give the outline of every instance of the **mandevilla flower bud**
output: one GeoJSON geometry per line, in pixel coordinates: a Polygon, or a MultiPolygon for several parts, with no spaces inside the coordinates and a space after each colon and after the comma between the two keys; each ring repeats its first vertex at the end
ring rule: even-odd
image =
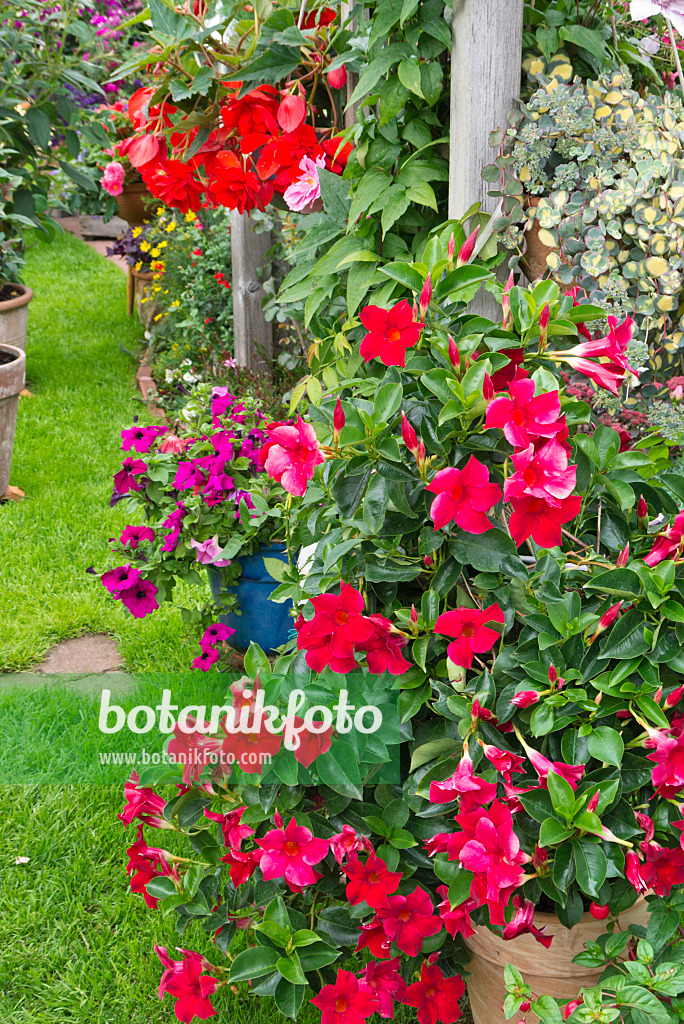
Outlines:
{"type": "Polygon", "coordinates": [[[414,604],[412,604],[410,615],[410,619],[411,623],[415,626],[418,620],[418,616],[417,611],[414,604]]]}
{"type": "Polygon", "coordinates": [[[508,278],[505,286],[503,290],[502,301],[502,311],[503,315],[502,322],[502,329],[507,331],[511,312],[509,293],[514,284],[513,270],[511,271],[508,278]]]}
{"type": "Polygon", "coordinates": [[[493,400],[495,393],[492,380],[489,374],[485,372],[483,382],[483,398],[488,403],[493,400]]]}
{"type": "Polygon", "coordinates": [[[640,529],[645,530],[648,528],[649,523],[648,506],[646,501],[642,495],[640,495],[637,507],[637,522],[640,529]]]}
{"type": "Polygon", "coordinates": [[[339,446],[339,441],[341,430],[344,428],[346,420],[344,412],[341,403],[340,399],[338,396],[333,415],[333,438],[335,446],[339,446]]]}
{"type": "Polygon", "coordinates": [[[591,798],[588,803],[587,808],[588,812],[594,813],[598,805],[600,798],[600,788],[591,798]]]}
{"type": "Polygon", "coordinates": [[[547,343],[548,327],[550,319],[550,309],[548,301],[542,308],[539,319],[539,329],[540,333],[539,338],[539,346],[540,352],[544,350],[547,343]]]}
{"type": "Polygon", "coordinates": [[[665,700],[665,708],[671,708],[677,705],[680,701],[684,692],[684,685],[680,685],[667,696],[665,700]]]}
{"type": "Polygon", "coordinates": [[[401,432],[403,441],[409,451],[415,456],[417,453],[419,445],[416,433],[405,414],[402,411],[401,432]]]}
{"type": "Polygon", "coordinates": [[[511,699],[511,704],[521,709],[524,709],[538,702],[540,698],[540,696],[538,692],[534,690],[529,690],[527,691],[518,691],[511,699]]]}
{"type": "Polygon", "coordinates": [[[621,600],[609,608],[601,617],[597,626],[593,639],[601,633],[607,630],[618,618],[624,601],[621,600]]]}
{"type": "Polygon", "coordinates": [[[616,560],[616,567],[621,568],[626,566],[629,558],[630,548],[629,541],[624,548],[620,552],[616,560]]]}
{"type": "Polygon", "coordinates": [[[610,916],[610,910],[608,905],[600,905],[591,901],[589,910],[593,917],[598,920],[603,920],[610,916]]]}
{"type": "Polygon", "coordinates": [[[425,555],[423,559],[423,562],[425,566],[429,568],[430,567],[434,564],[434,559],[429,555],[425,555]]]}
{"type": "Polygon", "coordinates": [[[448,349],[449,359],[454,369],[458,370],[460,363],[460,356],[458,348],[452,336],[448,335],[448,349]]]}
{"type": "Polygon", "coordinates": [[[457,268],[462,266],[468,263],[472,257],[476,242],[477,237],[479,230],[479,225],[468,237],[463,244],[456,259],[456,264],[457,268]]]}
{"type": "Polygon", "coordinates": [[[433,290],[432,288],[431,275],[429,274],[421,290],[419,297],[419,308],[421,319],[424,317],[430,305],[433,290]]]}
{"type": "Polygon", "coordinates": [[[449,268],[452,269],[455,253],[455,241],[454,236],[452,231],[447,247],[447,256],[449,264],[449,268]]]}

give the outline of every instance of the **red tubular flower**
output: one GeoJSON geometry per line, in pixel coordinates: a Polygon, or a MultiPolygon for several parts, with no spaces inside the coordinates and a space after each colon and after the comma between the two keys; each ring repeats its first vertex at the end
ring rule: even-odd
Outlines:
{"type": "MultiPolygon", "coordinates": [[[[660,536],[656,538],[650,553],[644,559],[647,565],[654,567],[664,560],[671,558],[679,557],[684,546],[684,511],[680,511],[676,516],[671,526],[666,529],[660,536]]],[[[646,514],[646,523],[648,523],[648,518],[646,514]]]]}
{"type": "Polygon", "coordinates": [[[376,1012],[385,1019],[394,1019],[394,999],[401,1001],[406,985],[399,971],[400,961],[397,957],[393,959],[379,963],[371,961],[365,966],[363,973],[359,979],[361,990],[366,991],[376,999],[377,1003],[376,1012]]]}
{"type": "Polygon", "coordinates": [[[406,1005],[416,1007],[418,1024],[453,1024],[463,1015],[458,1002],[465,992],[465,986],[461,976],[445,978],[439,966],[422,963],[420,981],[408,986],[401,1001],[406,1005]]]}
{"type": "Polygon", "coordinates": [[[291,890],[297,892],[305,886],[312,884],[323,876],[311,866],[320,862],[329,851],[329,841],[314,837],[308,828],[297,825],[296,819],[292,818],[285,829],[279,828],[271,830],[262,838],[255,841],[263,852],[260,861],[260,866],[265,880],[284,878],[291,890]]]}
{"type": "Polygon", "coordinates": [[[164,994],[168,993],[177,1000],[175,1007],[175,1015],[182,1024],[191,1024],[195,1017],[205,1021],[217,1013],[209,998],[216,991],[218,980],[202,972],[213,969],[211,964],[201,955],[187,950],[181,950],[184,958],[180,961],[172,961],[168,956],[164,947],[154,946],[155,950],[165,968],[159,987],[159,998],[163,999],[164,994]]]}
{"type": "Polygon", "coordinates": [[[483,751],[485,756],[495,768],[498,773],[502,775],[507,782],[511,781],[512,773],[518,773],[523,771],[524,758],[520,756],[488,744],[483,744],[483,751]]]}
{"type": "Polygon", "coordinates": [[[249,881],[259,864],[261,851],[255,851],[249,852],[236,849],[230,849],[227,854],[221,857],[221,861],[229,866],[229,876],[232,884],[236,887],[249,881]]]}
{"type": "Polygon", "coordinates": [[[260,723],[260,729],[246,732],[229,733],[225,727],[225,723],[221,721],[221,727],[226,734],[226,738],[222,741],[221,748],[223,761],[228,764],[236,764],[245,772],[251,774],[260,774],[267,759],[276,754],[280,749],[283,737],[281,733],[272,733],[266,729],[265,722],[260,723]]]}
{"type": "Polygon", "coordinates": [[[453,264],[454,259],[455,255],[455,239],[452,231],[447,246],[447,257],[450,268],[453,264]]]}
{"type": "Polygon", "coordinates": [[[231,151],[224,151],[217,154],[211,164],[210,173],[210,195],[213,202],[229,209],[234,209],[243,214],[254,209],[265,210],[273,195],[273,187],[270,183],[261,181],[255,172],[246,168],[241,160],[231,151]]]}
{"type": "Polygon", "coordinates": [[[509,528],[515,544],[519,546],[530,537],[541,547],[548,548],[562,545],[562,526],[574,519],[580,513],[581,501],[580,496],[571,496],[559,501],[557,506],[550,505],[541,498],[522,496],[511,501],[513,511],[509,520],[509,528]]]}
{"type": "Polygon", "coordinates": [[[325,729],[313,728],[301,729],[305,722],[298,716],[294,716],[294,727],[302,730],[297,736],[299,744],[293,752],[295,760],[306,768],[310,766],[316,758],[324,754],[330,749],[332,741],[332,728],[325,729]]]}
{"type": "Polygon", "coordinates": [[[324,461],[313,426],[304,422],[299,415],[296,425],[284,423],[271,423],[265,428],[269,439],[259,451],[259,459],[269,476],[281,484],[285,490],[294,495],[301,496],[306,492],[308,480],[313,478],[315,467],[324,461]]]}
{"type": "Polygon", "coordinates": [[[515,454],[511,458],[515,471],[504,483],[504,497],[507,501],[518,497],[529,496],[543,499],[547,504],[558,507],[561,501],[571,494],[576,484],[577,466],[568,466],[568,456],[566,450],[556,439],[552,439],[536,450],[532,443],[526,449],[515,454]]]}
{"type": "Polygon", "coordinates": [[[649,729],[649,738],[644,741],[644,746],[655,749],[652,753],[646,757],[657,765],[652,773],[652,783],[657,793],[667,800],[676,799],[684,786],[684,731],[681,727],[667,731],[663,730],[649,729]]]}
{"type": "Polygon", "coordinates": [[[449,359],[454,369],[458,370],[460,365],[460,354],[457,345],[450,334],[448,337],[448,351],[449,359]]]}
{"type": "Polygon", "coordinates": [[[349,861],[342,871],[350,880],[346,886],[346,896],[349,903],[355,905],[364,902],[373,909],[377,909],[389,907],[388,896],[395,892],[403,876],[401,872],[390,872],[385,862],[371,851],[363,864],[357,855],[349,861]]]}
{"type": "Polygon", "coordinates": [[[364,837],[359,837],[353,827],[349,825],[344,825],[341,833],[334,835],[330,840],[330,848],[338,865],[342,865],[343,861],[364,847],[364,837]]]}
{"type": "Polygon", "coordinates": [[[487,407],[485,424],[486,428],[502,428],[506,439],[515,447],[526,448],[538,437],[554,438],[565,424],[560,415],[560,400],[558,391],[543,393],[535,397],[535,383],[530,378],[509,382],[510,397],[502,395],[494,399],[487,407]]]}
{"type": "Polygon", "coordinates": [[[117,817],[126,826],[136,820],[157,828],[171,828],[170,822],[164,818],[163,814],[167,801],[147,787],[138,788],[139,776],[134,770],[124,785],[124,793],[126,804],[123,811],[117,817]]]}
{"type": "Polygon", "coordinates": [[[540,350],[543,350],[547,341],[548,327],[550,319],[550,309],[548,301],[541,310],[539,318],[539,342],[540,350]]]}
{"type": "Polygon", "coordinates": [[[525,745],[525,749],[527,756],[532,763],[538,775],[541,787],[547,789],[548,774],[552,772],[560,776],[575,790],[584,773],[585,765],[570,765],[563,762],[553,762],[537,751],[525,745]]]}
{"type": "Polygon", "coordinates": [[[512,697],[510,702],[517,708],[524,709],[538,702],[540,698],[540,694],[535,690],[522,690],[524,691],[519,691],[512,697]]]}
{"type": "Polygon", "coordinates": [[[496,784],[488,782],[473,774],[473,763],[468,754],[464,754],[454,774],[444,781],[434,781],[430,782],[429,799],[431,803],[444,803],[453,801],[463,794],[468,794],[473,801],[479,804],[489,803],[496,795],[496,784]]]}
{"type": "Polygon", "coordinates": [[[610,628],[619,617],[624,600],[621,600],[608,608],[601,616],[598,623],[592,640],[597,636],[610,628]]]}
{"type": "Polygon", "coordinates": [[[472,257],[474,250],[478,233],[479,233],[479,225],[466,239],[461,248],[457,257],[456,262],[457,268],[469,263],[472,257]]]}
{"type": "Polygon", "coordinates": [[[649,523],[648,505],[642,494],[640,495],[637,507],[637,519],[639,528],[645,531],[648,527],[649,523]]]}
{"type": "Polygon", "coordinates": [[[294,625],[298,632],[297,644],[299,650],[306,650],[306,664],[316,672],[321,672],[328,664],[333,671],[344,673],[352,671],[356,668],[355,647],[372,640],[377,631],[373,623],[363,616],[364,602],[362,595],[346,582],[341,588],[340,595],[324,594],[310,600],[315,612],[314,618],[308,622],[301,619],[294,625]]]}
{"type": "Polygon", "coordinates": [[[499,485],[489,482],[489,470],[472,455],[463,469],[447,468],[439,471],[426,489],[437,496],[430,507],[430,514],[436,531],[452,521],[469,534],[481,534],[494,528],[486,515],[503,496],[499,485]]]}
{"type": "Polygon", "coordinates": [[[255,830],[249,826],[241,823],[241,819],[247,807],[243,805],[226,814],[204,810],[204,817],[221,825],[224,846],[240,850],[242,841],[254,834],[255,830]]]}
{"type": "Polygon", "coordinates": [[[534,924],[534,905],[531,901],[517,895],[513,897],[514,915],[505,927],[502,936],[504,940],[510,940],[522,934],[531,934],[540,943],[548,949],[552,942],[552,937],[544,934],[545,928],[539,929],[534,924]]]}
{"type": "Polygon", "coordinates": [[[652,889],[658,896],[667,897],[671,894],[672,888],[684,884],[684,851],[679,847],[675,849],[665,848],[654,842],[641,845],[646,855],[646,862],[640,866],[640,874],[642,882],[647,889],[652,889]]]}
{"type": "Polygon", "coordinates": [[[482,610],[463,607],[441,614],[435,622],[434,633],[455,638],[447,647],[448,658],[455,664],[467,668],[471,668],[474,654],[480,654],[491,650],[501,634],[487,625],[492,622],[503,624],[505,615],[497,602],[482,610]]]}
{"type": "Polygon", "coordinates": [[[616,567],[621,568],[627,566],[629,559],[630,550],[630,546],[629,541],[624,548],[620,552],[616,560],[616,567]]]}
{"type": "Polygon", "coordinates": [[[141,895],[150,909],[155,909],[159,901],[148,893],[146,887],[149,881],[159,876],[174,877],[177,882],[179,878],[177,870],[170,867],[171,854],[165,850],[148,846],[142,837],[143,829],[139,826],[137,841],[126,850],[129,859],[126,869],[127,873],[130,877],[130,887],[132,892],[141,895]]]}
{"type": "Polygon", "coordinates": [[[321,1024],[360,1024],[377,1010],[377,999],[367,988],[361,986],[358,980],[351,972],[339,969],[335,983],[324,986],[316,997],[309,1001],[321,1011],[321,1024]]]}
{"type": "Polygon", "coordinates": [[[470,912],[476,908],[475,902],[469,898],[452,910],[448,895],[448,888],[445,884],[437,888],[437,893],[443,897],[443,902],[438,905],[437,909],[448,933],[453,937],[460,933],[465,939],[476,933],[470,918],[470,912]]]}
{"type": "Polygon", "coordinates": [[[509,361],[505,366],[493,373],[491,379],[494,392],[499,393],[507,390],[508,386],[511,382],[527,378],[527,373],[523,366],[525,352],[523,348],[511,348],[500,350],[497,354],[506,356],[509,361]]]}
{"type": "Polygon", "coordinates": [[[592,901],[589,908],[590,914],[597,920],[604,920],[610,916],[610,909],[608,905],[600,905],[592,901]]]}
{"type": "Polygon", "coordinates": [[[168,744],[168,752],[174,763],[183,765],[182,780],[186,785],[199,779],[206,765],[215,763],[221,748],[221,740],[211,738],[205,734],[209,728],[209,724],[203,721],[199,722],[192,718],[187,718],[188,731],[182,730],[178,722],[174,727],[173,735],[168,744]]]}
{"type": "Polygon", "coordinates": [[[514,280],[513,271],[511,271],[503,290],[502,299],[502,311],[503,315],[502,324],[502,329],[507,330],[511,315],[510,298],[510,292],[514,284],[514,280]]]}
{"type": "Polygon", "coordinates": [[[388,897],[389,908],[379,908],[375,921],[379,919],[386,936],[391,942],[396,942],[398,948],[409,956],[413,957],[418,955],[426,938],[438,933],[442,926],[440,918],[435,915],[431,898],[424,889],[418,887],[407,896],[396,894],[388,897]]]}
{"type": "Polygon", "coordinates": [[[361,340],[360,353],[366,363],[376,357],[386,366],[405,366],[407,349],[417,343],[424,324],[414,320],[411,308],[406,300],[402,300],[389,310],[371,305],[364,308],[360,314],[360,320],[369,333],[361,340]]]}
{"type": "Polygon", "coordinates": [[[365,653],[369,671],[373,674],[381,674],[386,671],[396,675],[402,675],[411,668],[411,663],[404,658],[401,652],[408,642],[408,638],[404,636],[395,629],[391,621],[380,615],[372,615],[367,617],[367,622],[373,626],[373,632],[369,638],[356,644],[356,650],[365,653]]]}
{"type": "Polygon", "coordinates": [[[338,445],[341,432],[345,425],[346,420],[339,396],[338,396],[335,406],[333,416],[333,435],[334,443],[338,445]]]}

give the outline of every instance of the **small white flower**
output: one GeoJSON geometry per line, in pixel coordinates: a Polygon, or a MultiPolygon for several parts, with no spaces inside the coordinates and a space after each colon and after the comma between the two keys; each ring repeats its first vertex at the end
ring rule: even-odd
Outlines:
{"type": "Polygon", "coordinates": [[[30,862],[30,857],[21,856],[16,858],[15,859],[15,865],[21,865],[26,864],[30,862]]]}

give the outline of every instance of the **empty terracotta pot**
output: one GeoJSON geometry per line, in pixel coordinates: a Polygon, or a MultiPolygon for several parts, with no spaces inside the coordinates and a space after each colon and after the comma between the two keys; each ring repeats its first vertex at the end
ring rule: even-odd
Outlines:
{"type": "MultiPolygon", "coordinates": [[[[547,994],[560,999],[573,999],[582,988],[593,987],[597,982],[603,970],[592,970],[572,962],[575,956],[584,950],[587,942],[594,941],[606,931],[606,922],[595,920],[589,913],[585,913],[579,923],[571,929],[565,928],[554,914],[535,913],[534,925],[539,928],[546,926],[546,934],[554,937],[548,950],[528,933],[506,941],[483,926],[465,941],[472,956],[468,969],[471,974],[466,980],[474,1024],[507,1024],[502,1008],[506,993],[504,970],[508,962],[516,967],[537,996],[547,994]]],[[[646,925],[648,920],[648,906],[641,897],[634,906],[619,917],[622,929],[632,924],[646,925]]],[[[526,1024],[538,1024],[538,1016],[528,1012],[526,1024]]]]}
{"type": "Polygon", "coordinates": [[[6,494],[9,483],[19,395],[24,387],[26,358],[25,352],[16,346],[0,343],[0,498],[6,494]]]}
{"type": "Polygon", "coordinates": [[[11,284],[4,287],[13,289],[14,294],[4,301],[0,301],[0,345],[11,345],[23,350],[25,349],[27,328],[28,306],[33,297],[33,291],[25,285],[17,284],[11,284]]]}

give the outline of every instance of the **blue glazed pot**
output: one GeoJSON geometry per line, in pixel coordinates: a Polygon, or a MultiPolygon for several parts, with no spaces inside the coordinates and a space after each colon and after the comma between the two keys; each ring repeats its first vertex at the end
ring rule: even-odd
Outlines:
{"type": "Polygon", "coordinates": [[[286,544],[277,543],[261,547],[257,553],[236,558],[242,569],[242,574],[236,585],[223,586],[223,570],[207,565],[209,585],[215,600],[221,593],[236,594],[241,615],[231,612],[219,615],[219,621],[235,631],[229,641],[230,645],[245,653],[252,641],[259,645],[266,653],[273,653],[275,649],[286,643],[293,624],[291,616],[292,602],[274,603],[269,600],[271,594],[279,584],[268,572],[264,563],[264,558],[274,558],[287,562],[286,544]]]}

